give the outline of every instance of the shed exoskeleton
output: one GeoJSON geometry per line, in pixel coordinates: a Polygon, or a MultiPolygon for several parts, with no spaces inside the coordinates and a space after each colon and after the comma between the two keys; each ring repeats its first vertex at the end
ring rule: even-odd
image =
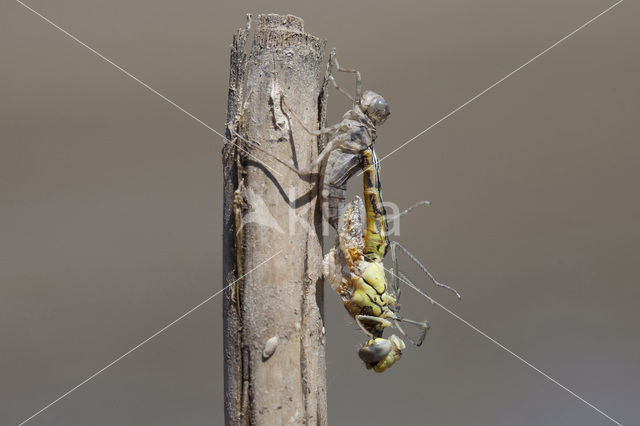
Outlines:
{"type": "MultiPolygon", "coordinates": [[[[323,216],[336,231],[345,204],[347,181],[355,174],[363,169],[363,157],[365,152],[370,151],[375,157],[374,148],[377,127],[385,122],[390,114],[388,103],[381,95],[369,90],[362,91],[361,75],[357,70],[340,67],[333,49],[330,55],[328,77],[336,89],[353,101],[353,106],[343,115],[342,120],[334,125],[315,130],[307,128],[293,110],[289,108],[283,96],[272,101],[280,103],[279,108],[287,115],[291,116],[310,135],[326,138],[327,143],[312,163],[300,169],[286,161],[274,156],[268,151],[262,148],[258,142],[248,140],[233,129],[229,129],[232,134],[255,149],[259,150],[301,176],[308,176],[317,170],[320,175],[319,179],[323,216]],[[356,79],[356,91],[354,96],[342,89],[335,80],[332,74],[333,69],[354,74],[356,79]]],[[[274,58],[274,81],[276,71],[274,58]]]]}

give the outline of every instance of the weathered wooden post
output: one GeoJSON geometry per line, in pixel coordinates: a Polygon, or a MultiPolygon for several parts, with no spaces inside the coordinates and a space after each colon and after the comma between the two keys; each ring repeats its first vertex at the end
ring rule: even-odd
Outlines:
{"type": "Polygon", "coordinates": [[[298,166],[308,165],[318,153],[317,140],[306,133],[283,106],[282,99],[309,128],[317,128],[324,117],[323,62],[325,42],[304,32],[302,19],[289,15],[258,15],[255,27],[254,40],[249,52],[244,51],[251,28],[240,29],[234,37],[232,47],[226,137],[235,143],[226,143],[223,152],[224,173],[223,286],[233,283],[224,294],[225,417],[227,424],[281,425],[286,424],[326,424],[326,397],[323,310],[321,213],[317,201],[317,177],[303,179],[235,136],[234,131],[249,140],[260,142],[262,148],[298,166]]]}

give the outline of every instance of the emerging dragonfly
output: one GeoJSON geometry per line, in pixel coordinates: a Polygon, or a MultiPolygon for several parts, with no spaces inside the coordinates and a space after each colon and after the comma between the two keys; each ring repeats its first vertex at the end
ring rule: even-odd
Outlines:
{"type": "MultiPolygon", "coordinates": [[[[459,293],[453,288],[438,282],[422,263],[398,242],[389,242],[387,235],[387,219],[382,202],[377,160],[365,152],[364,159],[364,223],[362,216],[363,203],[358,196],[345,210],[339,229],[336,244],[324,258],[324,275],[334,290],[340,295],[347,310],[359,326],[370,338],[360,349],[358,353],[368,369],[372,369],[377,372],[383,372],[399,360],[405,347],[404,342],[394,334],[388,340],[382,337],[385,328],[395,325],[402,334],[407,336],[398,322],[404,322],[416,325],[421,328],[420,337],[415,341],[408,339],[417,346],[421,346],[429,327],[427,322],[421,322],[399,317],[399,279],[431,300],[427,294],[412,283],[398,268],[397,253],[398,249],[407,255],[438,286],[446,288],[453,292],[460,298],[459,293]],[[393,269],[391,282],[387,283],[383,259],[389,249],[392,254],[393,269]]],[[[397,216],[408,213],[413,208],[409,208],[397,216]]]]}
{"type": "MultiPolygon", "coordinates": [[[[370,338],[359,350],[359,355],[367,367],[377,372],[385,371],[399,360],[405,347],[404,342],[394,334],[388,340],[382,337],[385,328],[395,325],[402,334],[406,335],[398,322],[406,322],[420,327],[421,333],[417,341],[409,340],[417,346],[421,346],[429,327],[427,323],[398,317],[400,289],[398,284],[400,279],[432,301],[427,294],[412,283],[398,270],[397,251],[401,251],[417,264],[435,285],[448,289],[461,298],[456,290],[437,281],[422,263],[398,242],[389,242],[387,218],[382,200],[378,161],[374,149],[377,126],[385,122],[390,114],[389,106],[382,96],[370,90],[362,91],[361,75],[357,70],[340,67],[333,50],[329,60],[330,71],[335,66],[338,71],[353,73],[356,78],[356,92],[354,97],[340,88],[330,72],[329,79],[338,90],[354,102],[353,107],[344,114],[342,120],[335,125],[317,130],[309,130],[281,98],[282,103],[308,134],[316,136],[328,135],[328,143],[315,160],[303,169],[299,169],[261,148],[257,142],[249,141],[231,130],[238,138],[252,145],[302,176],[309,174],[319,167],[323,215],[338,233],[336,245],[324,258],[324,274],[334,290],[340,295],[347,310],[359,326],[370,338]],[[359,196],[344,209],[347,180],[359,171],[363,171],[363,186],[364,208],[359,196]],[[393,269],[391,284],[387,283],[383,260],[389,249],[392,253],[393,269]],[[363,207],[366,215],[364,222],[362,216],[363,207]]],[[[393,218],[398,218],[418,206],[430,203],[423,200],[393,218]]]]}

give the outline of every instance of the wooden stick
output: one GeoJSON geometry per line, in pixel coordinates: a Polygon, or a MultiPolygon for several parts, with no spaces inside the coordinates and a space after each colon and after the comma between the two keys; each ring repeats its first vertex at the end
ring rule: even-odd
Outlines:
{"type": "Polygon", "coordinates": [[[323,313],[321,212],[317,200],[317,178],[304,179],[233,135],[235,131],[247,139],[260,142],[261,148],[300,167],[310,164],[318,153],[317,139],[307,134],[282,108],[283,97],[308,128],[319,128],[325,102],[322,66],[325,42],[304,32],[302,19],[289,15],[258,15],[251,53],[245,52],[250,27],[239,30],[234,37],[231,52],[230,84],[227,117],[227,138],[242,146],[250,155],[228,142],[223,150],[224,175],[223,286],[232,285],[224,294],[225,419],[227,424],[236,425],[327,424],[323,313]]]}

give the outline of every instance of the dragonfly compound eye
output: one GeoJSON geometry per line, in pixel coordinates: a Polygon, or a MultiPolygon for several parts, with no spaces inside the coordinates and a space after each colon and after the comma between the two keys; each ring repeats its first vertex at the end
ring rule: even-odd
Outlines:
{"type": "Polygon", "coordinates": [[[405,345],[403,341],[395,335],[391,335],[389,339],[378,338],[370,340],[361,347],[359,351],[360,358],[365,362],[367,369],[372,369],[378,373],[382,373],[392,366],[401,358],[405,345]]]}
{"type": "Polygon", "coordinates": [[[388,355],[392,348],[392,344],[389,340],[381,338],[378,338],[370,340],[361,347],[358,352],[360,358],[366,363],[371,364],[375,364],[382,360],[388,355]]]}

